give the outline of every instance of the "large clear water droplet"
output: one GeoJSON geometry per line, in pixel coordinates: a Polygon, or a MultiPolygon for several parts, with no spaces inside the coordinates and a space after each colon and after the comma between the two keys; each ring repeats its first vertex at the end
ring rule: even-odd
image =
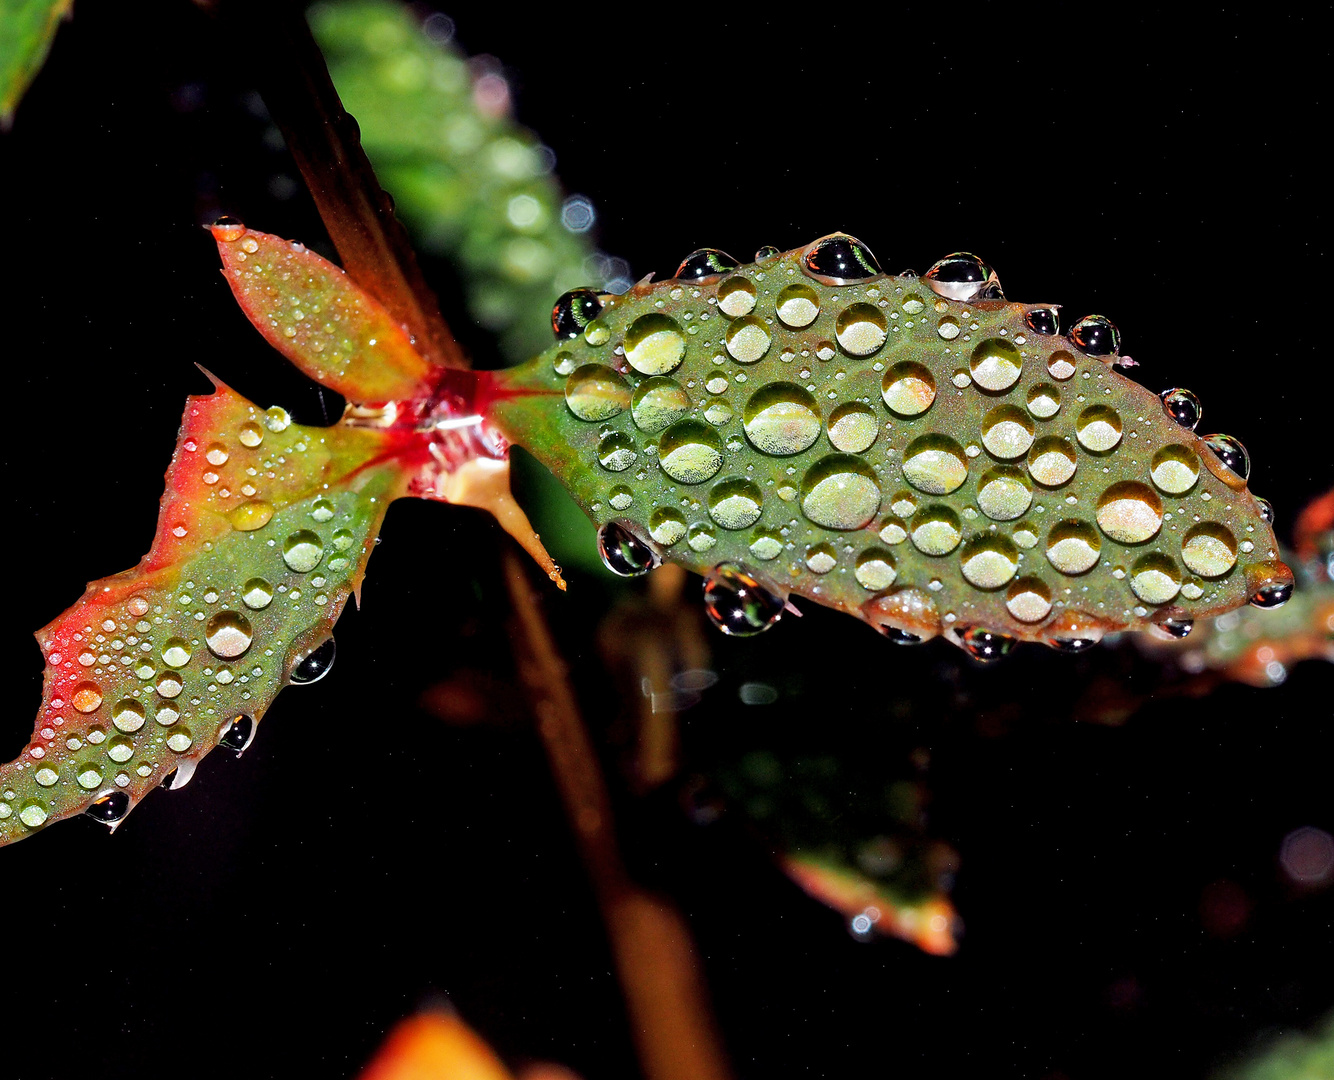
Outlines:
{"type": "Polygon", "coordinates": [[[882,271],[874,256],[862,242],[846,234],[836,233],[817,240],[808,247],[802,257],[802,266],[811,277],[825,285],[840,286],[880,275],[882,271]]]}
{"type": "Polygon", "coordinates": [[[551,322],[554,335],[559,340],[573,339],[583,334],[585,329],[602,311],[602,305],[596,293],[592,289],[582,288],[567,292],[559,297],[552,309],[551,322]]]}
{"type": "Polygon", "coordinates": [[[296,572],[305,573],[314,569],[323,558],[324,550],[319,536],[310,530],[298,530],[286,538],[283,550],[283,559],[287,566],[296,572]]]}
{"type": "Polygon", "coordinates": [[[967,627],[959,631],[959,639],[965,651],[976,660],[986,663],[998,661],[1009,653],[1016,643],[1016,639],[1008,635],[979,627],[967,627]]]}
{"type": "Polygon", "coordinates": [[[1202,406],[1197,396],[1189,390],[1182,388],[1173,388],[1165,391],[1160,395],[1165,413],[1181,426],[1191,430],[1195,429],[1202,415],[1202,406]]]}
{"type": "Polygon", "coordinates": [[[711,248],[701,248],[691,253],[681,262],[673,276],[677,279],[687,281],[698,281],[720,275],[736,269],[739,264],[737,260],[720,250],[711,248]]]}
{"type": "Polygon", "coordinates": [[[705,580],[703,593],[706,613],[713,624],[726,634],[733,636],[752,636],[766,630],[780,620],[786,601],[760,584],[747,568],[735,562],[723,562],[714,567],[705,580]]]}
{"type": "Polygon", "coordinates": [[[1101,315],[1089,315],[1079,320],[1071,329],[1069,338],[1081,351],[1090,356],[1104,356],[1118,353],[1120,348],[1120,336],[1118,330],[1111,320],[1101,315]]]}
{"type": "Polygon", "coordinates": [[[95,820],[112,826],[123,819],[128,813],[130,809],[130,800],[128,794],[122,791],[113,791],[102,796],[87,807],[83,813],[95,820]]]}
{"type": "Polygon", "coordinates": [[[638,577],[659,566],[661,560],[651,547],[624,527],[614,522],[608,522],[599,527],[597,534],[598,553],[607,569],[620,577],[638,577]]]}
{"type": "Polygon", "coordinates": [[[932,291],[945,298],[958,301],[971,301],[979,299],[1003,299],[1003,294],[999,280],[994,270],[980,258],[968,252],[955,252],[936,262],[922,277],[932,291]]]}
{"type": "Polygon", "coordinates": [[[1047,335],[1057,335],[1059,331],[1059,307],[1054,306],[1032,308],[1025,313],[1025,321],[1030,330],[1035,333],[1047,335]]]}
{"type": "Polygon", "coordinates": [[[216,655],[225,659],[231,659],[242,655],[250,646],[253,639],[253,632],[249,620],[243,615],[234,611],[220,611],[209,620],[206,629],[206,642],[210,650],[216,655]]]}
{"type": "Polygon", "coordinates": [[[290,675],[290,682],[295,685],[309,685],[319,681],[327,675],[333,664],[336,654],[336,641],[331,637],[313,651],[296,663],[290,675]]]}
{"type": "Polygon", "coordinates": [[[1226,467],[1244,480],[1248,478],[1250,470],[1250,462],[1249,455],[1240,441],[1225,434],[1213,434],[1204,437],[1204,442],[1226,467]]]}
{"type": "Polygon", "coordinates": [[[233,751],[239,754],[249,747],[254,738],[257,727],[252,718],[246,715],[239,715],[225,722],[219,733],[218,745],[233,751]]]}

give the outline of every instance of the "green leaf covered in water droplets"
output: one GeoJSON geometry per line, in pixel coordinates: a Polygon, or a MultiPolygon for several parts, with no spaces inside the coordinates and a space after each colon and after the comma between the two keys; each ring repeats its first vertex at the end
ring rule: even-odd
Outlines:
{"type": "Polygon", "coordinates": [[[403,492],[406,474],[392,457],[395,435],[346,425],[315,429],[291,423],[282,408],[264,410],[220,385],[212,395],[189,398],[151,551],[135,569],[92,583],[78,603],[37,634],[45,660],[43,698],[31,742],[16,760],[0,768],[0,844],[19,839],[44,825],[99,804],[102,820],[114,821],[172,771],[191,770],[241,716],[258,722],[298,662],[325,641],[349,594],[358,588],[387,504],[403,492]]]}
{"type": "Polygon", "coordinates": [[[560,341],[524,367],[504,372],[492,417],[511,440],[526,447],[557,474],[596,523],[619,522],[668,558],[702,574],[723,561],[741,563],[780,596],[793,592],[856,615],[882,629],[919,638],[943,634],[967,648],[976,632],[1057,643],[1097,641],[1104,633],[1213,614],[1244,604],[1261,589],[1292,583],[1259,503],[1202,439],[1167,415],[1157,397],[1111,368],[1116,357],[1030,327],[1027,305],[996,299],[952,300],[961,286],[873,273],[873,266],[840,259],[856,242],[837,237],[711,278],[638,286],[623,296],[603,296],[604,308],[582,336],[560,341]]]}

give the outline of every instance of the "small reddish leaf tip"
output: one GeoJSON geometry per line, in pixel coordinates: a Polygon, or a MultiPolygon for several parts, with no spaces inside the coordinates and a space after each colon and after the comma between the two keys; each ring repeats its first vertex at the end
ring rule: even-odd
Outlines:
{"type": "Polygon", "coordinates": [[[221,243],[230,243],[241,239],[247,231],[246,226],[238,219],[228,216],[223,216],[212,223],[208,227],[215,240],[221,243]]]}

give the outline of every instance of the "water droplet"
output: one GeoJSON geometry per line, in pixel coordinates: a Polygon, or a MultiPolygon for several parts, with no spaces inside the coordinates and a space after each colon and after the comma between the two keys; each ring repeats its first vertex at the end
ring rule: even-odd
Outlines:
{"type": "Polygon", "coordinates": [[[1182,388],[1173,388],[1165,391],[1160,395],[1165,413],[1181,426],[1193,431],[1196,427],[1202,415],[1202,406],[1197,396],[1190,391],[1182,388]]]}
{"type": "Polygon", "coordinates": [[[860,459],[849,455],[835,454],[824,457],[808,470],[801,484],[801,508],[806,517],[814,523],[831,529],[844,530],[860,529],[878,513],[881,492],[872,469],[860,459]]]}
{"type": "Polygon", "coordinates": [[[975,659],[983,663],[989,663],[998,661],[1011,652],[1017,641],[1012,636],[978,627],[966,627],[958,630],[959,640],[966,652],[975,659]]]}
{"type": "Polygon", "coordinates": [[[888,331],[886,318],[876,306],[863,302],[852,304],[841,312],[836,321],[836,337],[839,343],[848,354],[855,357],[862,357],[874,354],[884,344],[888,331]]]}
{"type": "Polygon", "coordinates": [[[721,527],[732,530],[747,528],[759,519],[762,509],[762,497],[759,487],[752,482],[744,479],[731,479],[720,482],[711,490],[709,501],[709,515],[721,527]]]}
{"type": "Polygon", "coordinates": [[[1184,445],[1174,444],[1162,448],[1156,452],[1152,460],[1150,472],[1154,484],[1163,492],[1173,495],[1183,494],[1191,489],[1197,481],[1200,469],[1200,462],[1194,451],[1184,445]]]}
{"type": "Polygon", "coordinates": [[[1144,543],[1158,533],[1163,520],[1163,506],[1159,497],[1149,486],[1133,481],[1115,483],[1103,493],[1097,504],[1096,516],[1099,527],[1112,539],[1124,544],[1144,543]]]}
{"type": "Polygon", "coordinates": [[[764,245],[757,250],[754,257],[754,262],[763,262],[781,253],[778,248],[771,245],[764,245]]]}
{"type": "Polygon", "coordinates": [[[579,419],[592,422],[610,419],[631,406],[631,392],[625,381],[615,372],[604,365],[588,364],[578,368],[568,378],[565,389],[566,404],[572,413],[579,419]]]}
{"type": "Polygon", "coordinates": [[[291,423],[291,418],[286,410],[278,406],[273,406],[265,411],[265,425],[270,432],[279,433],[287,429],[291,423]]]}
{"type": "Polygon", "coordinates": [[[210,226],[210,230],[214,238],[220,242],[230,243],[241,239],[247,232],[246,226],[239,220],[233,217],[224,215],[213,222],[210,226]]]}
{"type": "Polygon", "coordinates": [[[938,322],[937,327],[937,332],[940,337],[945,340],[953,340],[958,337],[961,332],[958,320],[952,316],[943,316],[938,322]]]}
{"type": "Polygon", "coordinates": [[[829,416],[828,433],[830,442],[837,449],[846,453],[862,453],[873,445],[879,433],[879,424],[875,412],[868,406],[860,402],[852,402],[836,407],[829,416]]]}
{"type": "Polygon", "coordinates": [[[1033,577],[1024,577],[1013,582],[1007,591],[1006,598],[1006,610],[1019,622],[1032,623],[1041,621],[1050,613],[1052,606],[1050,589],[1040,579],[1033,577]]]}
{"type": "MultiPolygon", "coordinates": [[[[339,529],[334,532],[332,539],[334,548],[339,551],[346,551],[352,547],[355,541],[351,532],[345,529],[339,529]]],[[[379,543],[378,536],[375,543],[379,543]]]]}
{"type": "Polygon", "coordinates": [[[894,582],[897,576],[897,569],[892,555],[883,549],[871,548],[861,553],[858,558],[855,573],[856,580],[865,589],[872,592],[878,592],[889,588],[894,582]]]}
{"type": "Polygon", "coordinates": [[[837,556],[831,544],[817,544],[807,549],[804,561],[806,566],[811,572],[822,575],[832,570],[837,564],[837,556]]]}
{"type": "Polygon", "coordinates": [[[798,453],[810,447],[820,436],[821,422],[815,398],[802,387],[792,383],[779,382],[769,384],[750,397],[743,412],[743,428],[750,443],[765,454],[788,455],[798,453]]]}
{"type": "Polygon", "coordinates": [[[1014,520],[1026,513],[1032,503],[1032,488],[1027,478],[1018,468],[1003,466],[989,470],[978,480],[977,505],[988,518],[1000,521],[1014,520]]]}
{"type": "Polygon", "coordinates": [[[748,316],[733,321],[726,332],[726,350],[731,357],[741,363],[754,363],[763,357],[770,347],[772,340],[770,333],[763,320],[755,316],[748,316]]]}
{"type": "Polygon", "coordinates": [[[333,664],[336,654],[336,641],[331,636],[314,650],[296,662],[290,674],[290,682],[295,685],[309,685],[317,682],[327,675],[333,664]]]}
{"type": "Polygon", "coordinates": [[[263,431],[259,424],[249,420],[240,427],[238,435],[239,441],[248,448],[255,448],[261,444],[263,439],[263,431]]]}
{"type": "Polygon", "coordinates": [[[745,277],[737,276],[729,279],[719,286],[717,296],[717,307],[728,317],[735,318],[747,315],[754,309],[757,296],[755,286],[745,277]]]}
{"type": "Polygon", "coordinates": [[[1072,343],[1088,356],[1105,356],[1118,353],[1120,348],[1120,339],[1119,332],[1113,323],[1103,315],[1090,315],[1081,319],[1072,327],[1068,336],[1072,343]]]}
{"type": "Polygon", "coordinates": [[[1157,552],[1141,557],[1135,564],[1130,575],[1130,586],[1135,595],[1146,604],[1165,604],[1177,596],[1181,586],[1180,573],[1171,559],[1157,552]]]}
{"type": "Polygon", "coordinates": [[[806,273],[821,283],[830,286],[840,286],[880,275],[882,271],[871,252],[858,240],[846,234],[836,233],[817,240],[807,247],[802,256],[802,265],[806,273]]]}
{"type": "Polygon", "coordinates": [[[770,561],[782,553],[783,545],[781,538],[778,533],[772,530],[763,529],[757,530],[752,541],[749,546],[749,550],[754,557],[763,561],[770,561]]]}
{"type": "Polygon", "coordinates": [[[1122,435],[1122,426],[1119,414],[1112,408],[1102,405],[1094,405],[1083,410],[1079,415],[1076,427],[1077,439],[1086,450],[1097,453],[1104,453],[1110,451],[1120,442],[1122,435]]]}
{"type": "Polygon", "coordinates": [[[690,526],[687,535],[687,542],[689,547],[697,553],[702,553],[712,549],[718,543],[713,526],[702,522],[698,522],[690,526]]]}
{"type": "Polygon", "coordinates": [[[1169,618],[1157,623],[1158,628],[1172,638],[1181,639],[1187,637],[1193,629],[1194,620],[1189,618],[1169,618]]]}
{"type": "Polygon", "coordinates": [[[283,549],[283,560],[289,568],[300,573],[306,573],[315,568],[323,558],[324,551],[320,537],[310,530],[297,530],[285,539],[283,549]]]}
{"type": "Polygon", "coordinates": [[[674,545],[686,536],[686,522],[681,512],[671,507],[660,507],[650,516],[649,527],[650,535],[655,542],[665,547],[674,545]]]}
{"type": "Polygon", "coordinates": [[[970,540],[964,547],[961,554],[961,567],[964,578],[971,584],[980,589],[996,589],[1010,582],[1017,572],[1019,565],[1018,549],[1008,538],[994,534],[984,534],[970,540]]]}
{"type": "Polygon", "coordinates": [[[1059,308],[1054,306],[1033,308],[1028,310],[1025,315],[1025,320],[1028,327],[1035,333],[1047,335],[1055,335],[1059,333],[1059,308]]]}
{"type": "Polygon", "coordinates": [[[144,724],[146,715],[144,706],[135,700],[127,698],[119,701],[113,709],[113,722],[118,729],[129,734],[140,729],[144,724]]]}
{"type": "Polygon", "coordinates": [[[94,790],[102,783],[103,775],[99,768],[92,764],[86,764],[80,768],[76,778],[80,786],[87,790],[94,790]]]}
{"type": "Polygon", "coordinates": [[[580,288],[562,294],[553,306],[551,313],[551,324],[553,333],[557,340],[571,340],[583,334],[588,324],[598,317],[602,310],[602,305],[597,294],[592,289],[580,288]]]}
{"type": "Polygon", "coordinates": [[[242,592],[242,601],[253,610],[261,610],[269,605],[273,598],[273,587],[268,581],[262,578],[257,577],[249,579],[244,585],[242,592]]]}
{"type": "Polygon", "coordinates": [[[239,506],[229,514],[229,519],[234,529],[241,531],[254,531],[260,529],[272,519],[275,511],[271,503],[265,500],[251,500],[239,506]]]}
{"type": "Polygon", "coordinates": [[[613,509],[624,512],[634,501],[634,495],[631,489],[624,485],[617,485],[611,489],[608,500],[613,509]]]}
{"type": "Polygon", "coordinates": [[[56,770],[48,766],[44,766],[37,769],[33,777],[39,785],[45,787],[52,787],[59,779],[59,775],[56,770]]]}
{"type": "Polygon", "coordinates": [[[611,331],[605,320],[598,318],[588,323],[584,330],[584,338],[587,344],[594,347],[599,347],[607,344],[611,336],[611,331]]]}
{"type": "Polygon", "coordinates": [[[121,821],[128,813],[130,809],[130,800],[128,794],[122,791],[112,791],[99,798],[88,806],[83,812],[88,816],[102,823],[110,825],[121,821]]]}
{"type": "Polygon", "coordinates": [[[83,682],[74,687],[70,699],[73,706],[78,712],[86,714],[94,712],[101,705],[103,698],[100,687],[94,682],[83,682]]]}
{"type": "Polygon", "coordinates": [[[612,472],[623,471],[633,465],[638,456],[633,440],[627,434],[612,431],[605,434],[600,438],[597,450],[598,463],[605,469],[612,472]]]}
{"type": "Polygon", "coordinates": [[[902,645],[917,644],[939,633],[940,619],[934,602],[928,594],[912,586],[901,586],[867,600],[860,609],[865,619],[880,633],[894,643],[902,645]]]}
{"type": "Polygon", "coordinates": [[[19,816],[24,825],[30,828],[38,828],[46,822],[48,813],[44,806],[34,802],[24,806],[20,811],[19,816]]]}
{"type": "Polygon", "coordinates": [[[1032,387],[1027,396],[1027,406],[1030,413],[1038,419],[1048,419],[1056,414],[1060,408],[1060,391],[1056,388],[1045,383],[1032,387]]]}
{"type": "Polygon", "coordinates": [[[668,428],[661,437],[658,450],[660,467],[673,479],[684,484],[700,483],[713,477],[722,466],[721,442],[717,433],[706,424],[695,420],[682,420],[668,428]]]}
{"type": "Polygon", "coordinates": [[[218,745],[235,752],[239,755],[251,745],[258,727],[250,716],[244,715],[239,715],[224,722],[219,729],[217,741],[218,745]]]}
{"type": "Polygon", "coordinates": [[[665,314],[655,312],[640,316],[631,325],[625,334],[624,345],[626,361],[638,372],[645,375],[666,375],[675,369],[684,359],[686,340],[676,321],[665,314]]]}
{"type": "Polygon", "coordinates": [[[1273,525],[1275,518],[1275,514],[1272,504],[1264,498],[1256,497],[1255,501],[1262,521],[1269,525],[1273,525]]]}
{"type": "Polygon", "coordinates": [[[967,478],[967,460],[963,450],[954,440],[942,435],[932,434],[921,436],[911,442],[904,452],[902,467],[904,478],[918,490],[931,494],[948,494],[958,489],[967,478]]]}
{"type": "Polygon", "coordinates": [[[1057,350],[1050,355],[1047,365],[1048,373],[1055,379],[1059,381],[1065,381],[1071,378],[1077,370],[1074,358],[1071,354],[1063,350],[1057,350]]]}
{"type": "Polygon", "coordinates": [[[1065,484],[1075,475],[1077,464],[1076,451],[1067,440],[1052,435],[1037,439],[1028,456],[1028,471],[1035,481],[1043,486],[1056,487],[1065,484]]]}
{"type": "Polygon", "coordinates": [[[118,764],[122,764],[129,760],[134,755],[134,744],[126,737],[116,737],[111,740],[106,751],[107,757],[118,764]]]}
{"type": "Polygon", "coordinates": [[[574,357],[571,353],[562,351],[557,353],[553,362],[553,369],[556,374],[562,376],[568,376],[574,371],[577,365],[574,357]]]}
{"type": "Polygon", "coordinates": [[[918,362],[905,361],[896,364],[887,369],[882,380],[882,396],[887,406],[899,416],[908,417],[920,415],[930,408],[936,397],[936,383],[930,370],[918,362]]]}
{"type": "Polygon", "coordinates": [[[942,556],[954,550],[962,540],[962,532],[958,516],[952,509],[942,506],[928,506],[915,514],[910,524],[909,535],[914,546],[925,555],[942,556]]]}
{"type": "Polygon", "coordinates": [[[775,309],[779,319],[785,326],[794,329],[802,329],[814,322],[820,311],[820,300],[816,291],[804,283],[795,283],[785,287],[778,293],[775,304],[775,309]]]}
{"type": "Polygon", "coordinates": [[[176,723],[180,716],[179,710],[173,705],[164,705],[157,709],[154,719],[160,725],[164,727],[168,727],[176,723]]]}
{"type": "Polygon", "coordinates": [[[335,513],[335,507],[329,499],[320,496],[314,502],[309,513],[310,517],[317,522],[324,523],[332,519],[335,513]]]}
{"type": "Polygon", "coordinates": [[[784,598],[763,587],[747,568],[735,562],[723,562],[714,567],[706,578],[703,589],[705,610],[711,622],[724,633],[733,636],[751,636],[766,630],[780,620],[785,606],[784,598]]]}
{"type": "Polygon", "coordinates": [[[685,281],[702,281],[737,269],[739,264],[736,259],[717,249],[709,248],[701,248],[691,253],[680,263],[673,277],[685,281]]]}
{"type": "Polygon", "coordinates": [[[227,462],[229,455],[225,447],[220,443],[214,442],[208,447],[205,455],[210,464],[217,466],[221,466],[227,462]]]}
{"type": "Polygon", "coordinates": [[[651,547],[624,527],[614,522],[608,522],[600,526],[597,533],[597,548],[603,563],[613,574],[627,578],[641,576],[660,565],[660,560],[651,547]]]}
{"type": "Polygon", "coordinates": [[[966,252],[957,252],[947,256],[936,263],[922,276],[922,280],[938,295],[953,300],[966,302],[981,299],[1003,299],[1003,294],[998,277],[990,266],[973,254],[966,252]]]}
{"type": "Polygon", "coordinates": [[[166,744],[173,752],[182,753],[191,748],[193,740],[190,732],[183,728],[178,728],[166,739],[166,744]]]}
{"type": "Polygon", "coordinates": [[[1249,596],[1249,603],[1253,606],[1263,609],[1273,609],[1283,606],[1291,597],[1294,587],[1294,583],[1291,579],[1284,581],[1274,581],[1260,586],[1249,596]]]}
{"type": "Polygon", "coordinates": [[[646,379],[634,392],[631,406],[633,419],[640,429],[652,433],[659,431],[684,416],[690,407],[690,399],[683,387],[673,379],[662,377],[646,379]]]}
{"type": "Polygon", "coordinates": [[[1102,542],[1097,533],[1089,523],[1074,519],[1058,522],[1049,532],[1046,553],[1048,560],[1061,573],[1072,576],[1084,573],[1094,567],[1098,561],[1102,542]]]}
{"type": "MultiPolygon", "coordinates": [[[[190,759],[181,759],[176,766],[164,775],[159,786],[166,790],[172,791],[184,788],[194,776],[196,768],[196,762],[190,759]]],[[[188,735],[186,737],[188,749],[188,735]]]]}
{"type": "Polygon", "coordinates": [[[1007,390],[1017,381],[1022,371],[1022,359],[1018,348],[1010,341],[998,337],[984,340],[973,349],[970,360],[970,369],[974,382],[985,389],[995,392],[1007,390]]]}
{"type": "Polygon", "coordinates": [[[1237,548],[1235,537],[1228,529],[1218,523],[1204,523],[1191,529],[1186,535],[1182,544],[1182,559],[1190,570],[1201,577],[1214,578],[1224,575],[1235,565],[1237,548]]]}
{"type": "Polygon", "coordinates": [[[253,634],[251,624],[245,616],[235,611],[220,611],[209,620],[206,627],[206,642],[210,650],[220,658],[231,659],[242,655],[251,645],[253,634]]]}
{"type": "Polygon", "coordinates": [[[1248,478],[1250,470],[1250,460],[1246,450],[1239,440],[1224,434],[1215,434],[1204,437],[1204,442],[1226,467],[1244,480],[1248,478]]]}
{"type": "Polygon", "coordinates": [[[982,441],[987,451],[997,458],[1012,459],[1020,457],[1027,453],[1034,440],[1034,426],[1028,416],[1016,406],[1007,404],[994,408],[987,413],[982,422],[982,441]]]}
{"type": "MultiPolygon", "coordinates": [[[[173,672],[164,672],[155,683],[157,692],[161,697],[170,699],[178,696],[183,688],[183,681],[180,675],[173,672]]],[[[188,652],[185,660],[188,662],[188,652]]]]}

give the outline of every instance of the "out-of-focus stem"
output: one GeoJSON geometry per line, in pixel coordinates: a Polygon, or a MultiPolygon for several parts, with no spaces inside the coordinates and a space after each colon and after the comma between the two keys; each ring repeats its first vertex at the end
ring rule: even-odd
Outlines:
{"type": "Polygon", "coordinates": [[[558,653],[523,566],[512,552],[505,552],[504,571],[515,614],[513,639],[520,677],[532,701],[538,729],[579,848],[599,900],[626,1001],[643,1070],[648,1080],[728,1080],[731,1074],[707,1004],[707,990],[686,922],[671,904],[631,881],[619,853],[603,774],[568,681],[566,667],[558,653]]]}
{"type": "Polygon", "coordinates": [[[441,315],[435,295],[424,280],[405,231],[393,214],[391,200],[381,187],[360,142],[360,132],[355,119],[343,109],[321,53],[298,7],[288,0],[222,0],[214,6],[224,32],[238,38],[233,55],[248,65],[252,76],[313,197],[326,228],[351,279],[381,302],[410,332],[423,356],[441,366],[466,369],[468,362],[441,315]]]}

